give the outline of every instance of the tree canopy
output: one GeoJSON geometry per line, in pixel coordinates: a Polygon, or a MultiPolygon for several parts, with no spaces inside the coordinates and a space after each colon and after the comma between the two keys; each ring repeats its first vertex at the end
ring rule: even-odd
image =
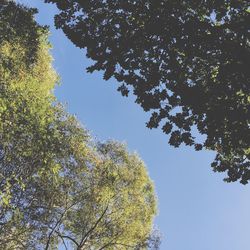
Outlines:
{"type": "Polygon", "coordinates": [[[131,89],[136,97],[136,102],[146,111],[150,111],[152,115],[147,125],[150,129],[161,126],[163,132],[170,135],[169,143],[176,147],[183,143],[187,145],[194,146],[196,150],[207,149],[216,151],[217,155],[212,165],[214,171],[227,172],[225,180],[229,182],[238,180],[245,185],[250,179],[249,147],[250,135],[249,130],[250,54],[249,28],[250,20],[250,8],[248,0],[199,1],[145,0],[130,0],[124,1],[96,0],[45,0],[45,2],[55,3],[60,11],[55,17],[55,24],[57,28],[61,28],[69,39],[78,47],[87,49],[87,56],[96,62],[88,68],[88,72],[103,71],[105,81],[113,77],[120,83],[118,90],[126,97],[131,89]],[[203,136],[197,136],[196,130],[203,136]]]}
{"type": "Polygon", "coordinates": [[[87,130],[82,127],[74,116],[67,113],[62,105],[56,101],[53,90],[59,78],[52,67],[52,58],[49,53],[48,30],[35,22],[33,17],[35,10],[7,1],[0,8],[0,119],[0,241],[1,249],[11,250],[48,249],[58,249],[59,245],[76,249],[142,249],[157,248],[159,239],[156,235],[152,234],[153,219],[156,213],[156,199],[153,184],[148,175],[145,165],[136,154],[129,153],[124,145],[116,142],[99,143],[92,140],[87,130]]]}

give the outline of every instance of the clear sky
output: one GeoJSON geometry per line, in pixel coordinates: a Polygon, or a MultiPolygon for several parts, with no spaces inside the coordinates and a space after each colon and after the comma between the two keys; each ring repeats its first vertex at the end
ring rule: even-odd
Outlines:
{"type": "Polygon", "coordinates": [[[118,85],[114,80],[104,81],[100,73],[87,74],[85,69],[92,62],[86,59],[84,51],[77,48],[67,39],[61,31],[55,30],[52,19],[57,9],[52,5],[44,4],[42,0],[19,0],[17,1],[39,9],[39,13],[36,17],[39,23],[49,25],[51,32],[50,40],[53,46],[52,53],[55,60],[53,65],[61,77],[61,84],[56,90],[56,95],[60,101],[67,104],[69,112],[75,114],[84,126],[95,136],[100,140],[113,139],[127,143],[129,150],[138,152],[147,165],[149,173],[155,184],[159,202],[159,214],[155,222],[163,235],[161,250],[250,250],[250,184],[246,186],[237,183],[229,184],[222,181],[224,174],[214,173],[210,167],[214,154],[208,151],[198,152],[185,146],[178,149],[173,148],[168,145],[168,136],[164,135],[160,129],[149,130],[144,126],[149,117],[134,101],[134,97],[124,98],[116,90],[118,85]]]}

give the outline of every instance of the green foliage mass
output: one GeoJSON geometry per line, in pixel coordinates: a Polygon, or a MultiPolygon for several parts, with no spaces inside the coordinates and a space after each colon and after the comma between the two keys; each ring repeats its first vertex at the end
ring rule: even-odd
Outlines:
{"type": "Polygon", "coordinates": [[[156,201],[153,184],[148,175],[144,164],[136,154],[130,154],[123,145],[116,142],[110,142],[102,144],[93,141],[87,131],[79,124],[75,118],[67,113],[61,105],[57,103],[52,91],[58,81],[58,77],[51,65],[52,58],[49,53],[50,46],[47,39],[48,32],[46,28],[38,25],[34,20],[33,15],[35,11],[7,1],[0,8],[0,157],[0,250],[57,249],[61,245],[70,246],[74,249],[146,249],[157,244],[158,238],[151,235],[153,220],[156,213],[156,201]]]}

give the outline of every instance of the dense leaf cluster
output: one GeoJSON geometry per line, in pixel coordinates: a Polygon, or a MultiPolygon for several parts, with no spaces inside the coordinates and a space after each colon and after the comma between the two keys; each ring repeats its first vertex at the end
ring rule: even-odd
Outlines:
{"type": "Polygon", "coordinates": [[[238,0],[206,1],[202,0],[192,1],[179,0],[175,1],[169,0],[128,0],[124,1],[116,0],[44,0],[48,2],[55,3],[60,11],[55,17],[56,28],[62,28],[66,35],[76,46],[87,49],[87,56],[96,62],[88,68],[89,72],[104,70],[104,79],[115,78],[120,84],[118,89],[123,95],[127,96],[131,88],[136,97],[136,103],[140,104],[145,111],[152,111],[152,117],[146,125],[150,128],[162,127],[163,132],[170,135],[169,143],[177,148],[182,143],[192,146],[197,150],[204,148],[216,151],[217,155],[215,160],[212,164],[214,171],[222,172],[227,171],[227,182],[239,180],[245,185],[250,178],[249,147],[250,136],[249,127],[250,110],[249,106],[250,78],[250,8],[248,0],[238,0]],[[198,140],[194,134],[196,129],[206,138],[202,141],[198,140]]]}
{"type": "Polygon", "coordinates": [[[35,23],[33,17],[34,11],[7,1],[0,9],[0,28],[1,32],[0,51],[0,249],[11,250],[57,249],[63,245],[68,249],[146,249],[157,246],[159,238],[151,235],[153,220],[156,213],[156,201],[153,184],[148,175],[144,164],[137,155],[129,153],[123,145],[115,142],[99,143],[92,141],[87,131],[79,125],[76,119],[67,113],[61,105],[56,102],[53,92],[58,77],[52,67],[52,59],[49,53],[50,46],[47,40],[47,30],[35,23]]]}
{"type": "MultiPolygon", "coordinates": [[[[35,9],[24,7],[24,5],[21,9],[18,5],[11,1],[4,0],[0,2],[0,43],[7,42],[14,42],[17,38],[20,44],[21,42],[23,47],[24,48],[28,49],[24,52],[28,54],[25,56],[26,62],[25,61],[26,66],[30,65],[35,59],[39,41],[40,34],[46,31],[46,27],[40,26],[36,23],[33,16],[38,11],[35,9]]],[[[7,64],[6,67],[11,68],[15,67],[15,64],[10,65],[8,61],[6,62],[2,56],[0,55],[1,64],[7,64]]]]}

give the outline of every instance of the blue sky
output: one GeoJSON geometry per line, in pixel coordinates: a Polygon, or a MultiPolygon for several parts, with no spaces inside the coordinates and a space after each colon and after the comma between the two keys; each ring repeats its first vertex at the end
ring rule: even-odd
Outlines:
{"type": "Polygon", "coordinates": [[[52,53],[55,60],[53,65],[61,77],[61,84],[55,91],[56,95],[61,102],[66,103],[69,111],[77,116],[81,122],[92,134],[100,140],[114,139],[119,141],[126,142],[130,151],[137,151],[146,164],[151,177],[155,184],[159,202],[159,214],[156,220],[156,224],[159,228],[163,236],[161,250],[250,250],[250,185],[244,186],[238,183],[228,184],[223,182],[223,174],[213,173],[210,167],[214,154],[208,151],[196,152],[192,149],[187,147],[182,147],[178,149],[173,148],[168,145],[168,137],[162,133],[160,129],[150,130],[144,126],[149,117],[134,101],[134,97],[124,98],[116,90],[118,85],[114,80],[104,81],[99,73],[87,74],[85,68],[92,63],[86,59],[84,51],[77,48],[65,37],[62,31],[56,30],[53,25],[53,16],[56,11],[55,6],[48,4],[44,4],[42,0],[18,0],[20,2],[39,9],[39,13],[36,17],[39,23],[49,25],[51,31],[50,40],[53,46],[52,53]]]}

